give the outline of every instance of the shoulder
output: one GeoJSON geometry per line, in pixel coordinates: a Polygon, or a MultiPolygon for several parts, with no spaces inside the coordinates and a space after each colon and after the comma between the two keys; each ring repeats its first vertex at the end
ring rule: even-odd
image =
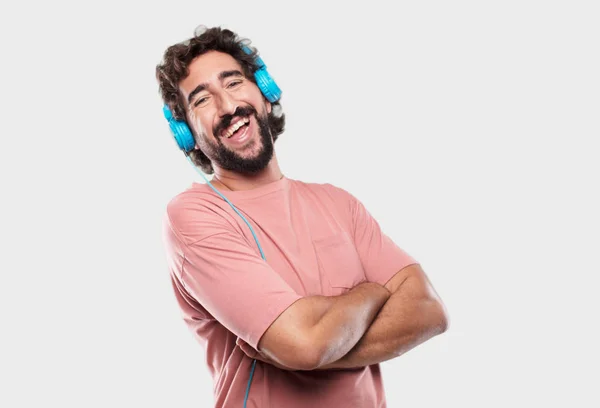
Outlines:
{"type": "Polygon", "coordinates": [[[174,238],[183,244],[188,245],[208,237],[229,228],[230,225],[224,212],[216,195],[198,185],[194,185],[172,197],[167,203],[163,215],[163,230],[167,237],[174,238]]]}

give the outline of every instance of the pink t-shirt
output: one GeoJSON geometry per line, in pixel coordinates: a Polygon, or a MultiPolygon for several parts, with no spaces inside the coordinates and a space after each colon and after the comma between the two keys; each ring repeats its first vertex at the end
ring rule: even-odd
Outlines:
{"type": "MultiPolygon", "coordinates": [[[[164,239],[173,289],[185,322],[199,342],[205,346],[207,365],[214,379],[215,408],[242,408],[252,362],[235,343],[238,337],[255,348],[264,332],[283,311],[298,299],[312,295],[338,296],[365,280],[385,284],[399,269],[417,262],[384,234],[376,221],[353,195],[334,185],[302,182],[285,177],[278,181],[247,191],[221,192],[252,225],[266,258],[263,260],[252,233],[242,218],[208,185],[195,183],[169,201],[164,222],[164,239]]],[[[304,371],[288,371],[257,361],[246,407],[279,407],[294,408],[341,407],[380,408],[386,406],[379,364],[351,370],[304,371]]]]}

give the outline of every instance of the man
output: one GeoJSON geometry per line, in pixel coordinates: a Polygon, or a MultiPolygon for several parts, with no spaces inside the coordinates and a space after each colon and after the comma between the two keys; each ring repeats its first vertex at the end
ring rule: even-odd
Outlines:
{"type": "Polygon", "coordinates": [[[216,407],[384,407],[386,403],[379,363],[398,356],[446,330],[448,320],[445,308],[417,261],[390,240],[361,203],[347,191],[329,184],[307,183],[285,177],[279,167],[273,145],[283,131],[285,120],[277,95],[272,96],[257,83],[260,62],[255,51],[232,32],[218,27],[204,30],[185,43],[169,47],[156,73],[168,118],[184,123],[192,132],[184,150],[193,163],[212,176],[211,184],[194,184],[168,202],[165,220],[164,237],[174,292],[188,327],[206,348],[207,364],[215,380],[216,407]]]}

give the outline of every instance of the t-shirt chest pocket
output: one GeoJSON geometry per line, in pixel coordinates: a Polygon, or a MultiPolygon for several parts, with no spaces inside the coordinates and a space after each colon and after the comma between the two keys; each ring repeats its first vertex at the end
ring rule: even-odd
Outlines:
{"type": "Polygon", "coordinates": [[[316,240],[312,240],[318,264],[323,287],[324,295],[336,296],[346,292],[360,283],[366,281],[366,279],[360,259],[353,242],[344,234],[336,234],[336,235],[316,240]]]}

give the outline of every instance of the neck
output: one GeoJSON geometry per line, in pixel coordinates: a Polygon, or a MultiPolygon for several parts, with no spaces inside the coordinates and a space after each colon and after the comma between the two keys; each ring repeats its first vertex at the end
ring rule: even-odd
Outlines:
{"type": "Polygon", "coordinates": [[[275,156],[264,170],[252,175],[237,173],[214,166],[215,173],[211,183],[214,187],[218,188],[220,187],[228,191],[234,191],[249,190],[280,180],[283,176],[279,166],[275,156]]]}

